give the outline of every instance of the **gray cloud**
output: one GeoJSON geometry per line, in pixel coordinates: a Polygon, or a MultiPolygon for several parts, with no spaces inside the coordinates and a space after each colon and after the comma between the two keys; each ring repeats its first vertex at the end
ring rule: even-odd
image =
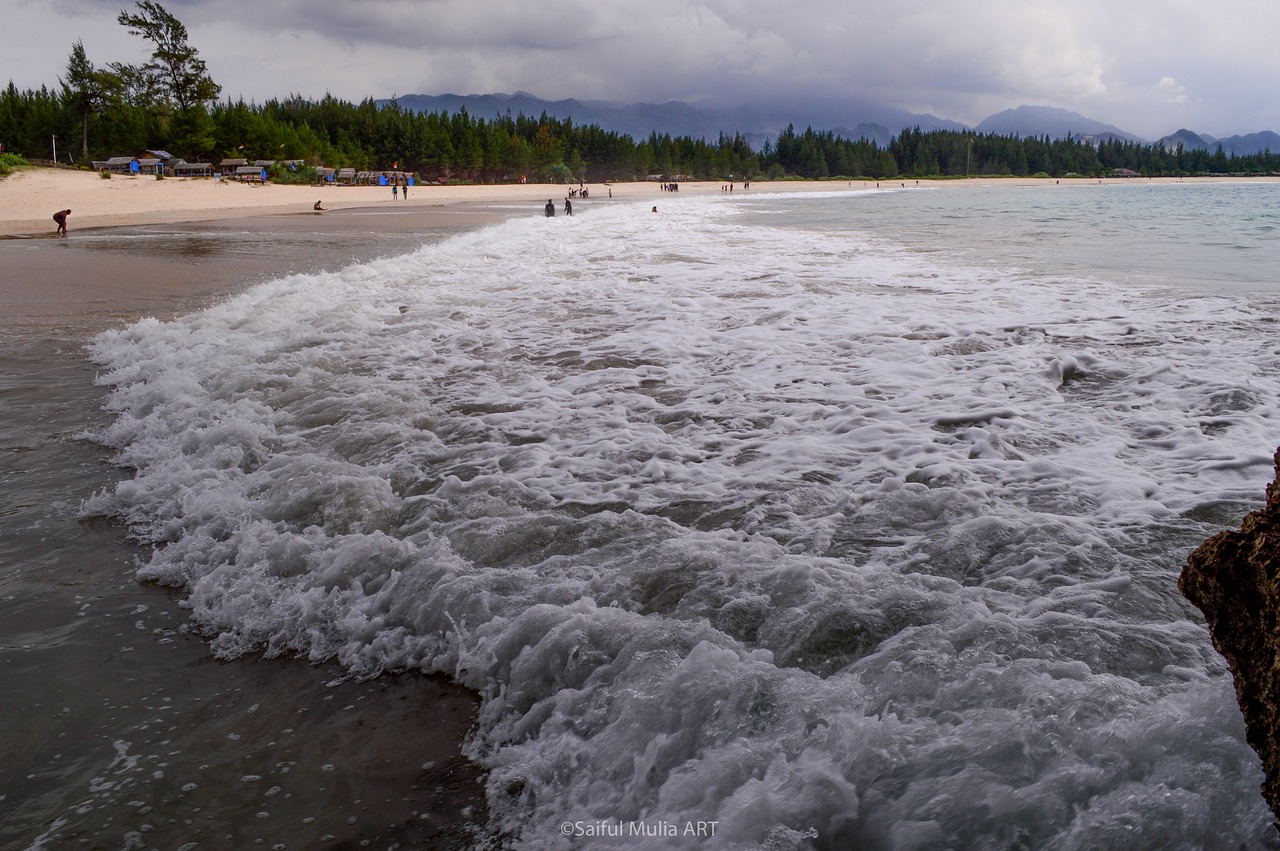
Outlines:
{"type": "MultiPolygon", "coordinates": [[[[824,0],[784,4],[771,0],[654,0],[607,5],[585,0],[545,0],[537,5],[494,0],[283,0],[266,4],[232,0],[173,0],[165,6],[182,21],[226,94],[258,100],[295,93],[360,99],[412,93],[528,91],[544,97],[660,101],[702,97],[735,102],[800,93],[867,100],[974,124],[995,111],[1026,103],[1067,108],[1152,138],[1183,126],[1216,135],[1280,128],[1280,110],[1268,86],[1280,66],[1268,39],[1280,21],[1280,11],[1258,0],[1237,3],[1228,17],[1208,6],[1056,0],[1031,4],[1009,0],[924,0],[908,5],[824,0]]],[[[42,8],[17,7],[13,24],[0,34],[0,55],[19,86],[54,84],[74,40],[83,39],[93,62],[136,61],[146,48],[114,21],[125,3],[96,0],[54,0],[42,8]]]]}

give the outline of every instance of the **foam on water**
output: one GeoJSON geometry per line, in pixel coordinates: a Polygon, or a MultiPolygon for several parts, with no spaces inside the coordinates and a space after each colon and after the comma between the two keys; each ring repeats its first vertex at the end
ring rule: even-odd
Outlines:
{"type": "Polygon", "coordinates": [[[573,847],[1072,848],[1233,848],[1271,843],[1272,829],[1225,667],[1174,582],[1188,549],[1258,501],[1269,470],[1280,369],[1270,305],[1256,298],[1121,288],[1107,283],[964,265],[837,229],[761,224],[761,203],[830,205],[830,222],[848,215],[839,198],[776,201],[664,200],[661,214],[618,205],[573,218],[514,220],[394,259],[262,285],[226,303],[171,323],[145,321],[98,337],[94,349],[119,418],[102,438],[137,475],[85,509],[118,515],[155,548],[139,577],[185,589],[192,616],[224,656],[263,651],[337,660],[362,676],[400,668],[448,672],[485,696],[470,752],[489,768],[493,834],[525,847],[573,847]],[[715,838],[565,838],[563,822],[674,824],[717,821],[715,838]]]}

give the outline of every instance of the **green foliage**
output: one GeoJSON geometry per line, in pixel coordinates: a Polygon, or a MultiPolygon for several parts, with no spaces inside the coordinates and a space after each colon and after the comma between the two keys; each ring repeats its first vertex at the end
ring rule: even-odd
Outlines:
{"type": "Polygon", "coordinates": [[[570,168],[563,163],[556,163],[546,168],[546,174],[552,183],[561,184],[574,182],[574,176],[570,168]]]}
{"type": "Polygon", "coordinates": [[[122,11],[117,18],[118,23],[128,28],[129,34],[140,36],[153,44],[152,60],[136,69],[143,81],[163,104],[173,106],[179,113],[215,100],[222,90],[208,75],[206,63],[198,57],[198,51],[188,43],[187,29],[161,5],[151,0],[138,0],[134,14],[122,11]]]}
{"type": "Polygon", "coordinates": [[[277,163],[268,170],[269,180],[274,183],[289,185],[313,185],[321,182],[315,167],[303,165],[291,169],[283,164],[277,163]]]}
{"type": "Polygon", "coordinates": [[[82,160],[89,160],[89,124],[91,116],[99,114],[109,105],[118,101],[122,94],[123,81],[120,76],[109,71],[96,69],[88,58],[82,42],[77,40],[68,59],[66,79],[59,79],[63,89],[63,100],[68,107],[78,112],[81,118],[81,128],[82,160]]]}
{"type": "Polygon", "coordinates": [[[29,165],[26,159],[19,155],[7,152],[0,155],[0,177],[7,176],[12,173],[15,168],[29,165]]]}

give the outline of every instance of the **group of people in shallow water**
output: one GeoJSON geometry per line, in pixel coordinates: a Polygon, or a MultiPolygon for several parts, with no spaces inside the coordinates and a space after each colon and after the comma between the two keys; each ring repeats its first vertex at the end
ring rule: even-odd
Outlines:
{"type": "MultiPolygon", "coordinates": [[[[553,199],[548,199],[544,209],[546,217],[554,217],[556,214],[556,209],[553,199]]],[[[564,207],[565,214],[569,216],[573,216],[571,200],[566,196],[564,207]]]]}
{"type": "MultiPolygon", "coordinates": [[[[581,185],[578,190],[571,189],[568,197],[565,198],[564,207],[564,214],[568,216],[573,216],[571,197],[580,197],[585,198],[590,196],[586,187],[581,185]]],[[[544,215],[549,218],[556,216],[556,205],[553,199],[549,198],[544,207],[544,215]]],[[[663,184],[663,191],[676,191],[667,189],[668,184],[663,184]]],[[[658,208],[653,205],[652,210],[653,214],[658,212],[658,208]]],[[[612,189],[610,186],[609,193],[609,197],[612,198],[612,189]]],[[[675,187],[677,184],[669,184],[669,186],[675,187]]]]}

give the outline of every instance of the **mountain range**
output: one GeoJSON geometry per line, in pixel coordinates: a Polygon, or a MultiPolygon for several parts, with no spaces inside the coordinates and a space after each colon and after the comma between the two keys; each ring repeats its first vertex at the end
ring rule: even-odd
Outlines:
{"type": "Polygon", "coordinates": [[[742,135],[756,150],[775,139],[789,124],[802,132],[807,127],[852,139],[865,138],[884,147],[904,129],[967,131],[1034,137],[1064,138],[1068,136],[1101,141],[1116,139],[1146,144],[1163,143],[1166,147],[1203,148],[1215,150],[1220,144],[1226,154],[1245,155],[1267,150],[1280,151],[1280,136],[1270,130],[1219,139],[1184,129],[1150,141],[1116,127],[1067,110],[1049,107],[1024,105],[992,115],[970,129],[962,123],[855,99],[795,98],[730,106],[710,106],[679,101],[660,103],[625,103],[596,100],[545,100],[523,91],[512,94],[431,95],[419,94],[404,95],[393,99],[403,108],[417,112],[457,112],[464,108],[472,115],[490,120],[505,115],[552,116],[642,139],[655,133],[715,140],[721,133],[742,135]]]}

